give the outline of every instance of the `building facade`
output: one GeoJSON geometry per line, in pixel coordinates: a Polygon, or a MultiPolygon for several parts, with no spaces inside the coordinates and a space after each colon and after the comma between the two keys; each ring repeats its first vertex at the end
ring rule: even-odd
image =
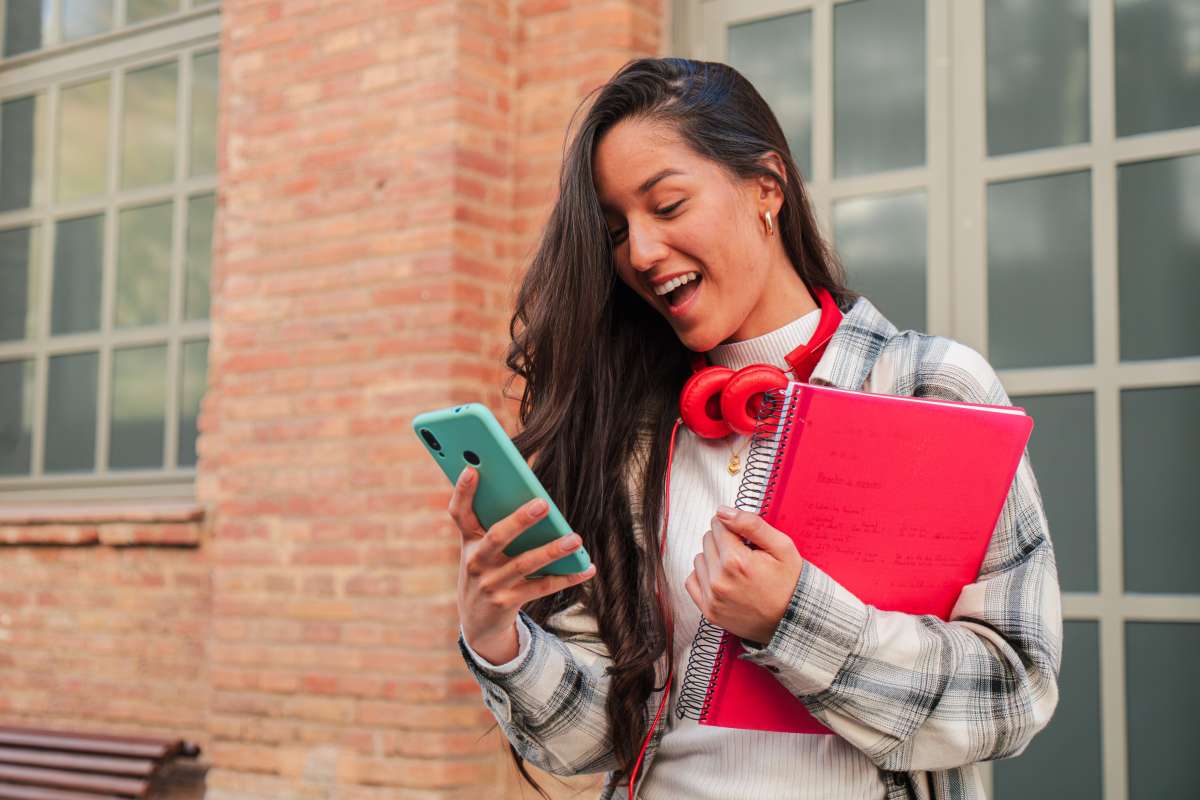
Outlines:
{"type": "MultiPolygon", "coordinates": [[[[632,57],[669,54],[729,62],[745,74],[773,106],[851,283],[898,325],[953,337],[985,353],[1036,425],[1030,445],[1058,555],[1067,631],[1058,715],[1025,753],[988,770],[994,795],[1117,799],[1186,796],[1200,697],[1191,678],[1200,655],[1200,540],[1189,500],[1200,471],[1200,6],[1190,0],[497,0],[493,2],[373,0],[0,0],[0,723],[180,736],[202,744],[211,799],[522,797],[503,745],[455,646],[458,537],[445,512],[450,493],[408,427],[416,412],[469,400],[485,402],[514,430],[502,361],[515,286],[554,199],[564,138],[579,101],[632,57]]],[[[557,796],[587,796],[596,779],[546,780],[557,796]]]]}

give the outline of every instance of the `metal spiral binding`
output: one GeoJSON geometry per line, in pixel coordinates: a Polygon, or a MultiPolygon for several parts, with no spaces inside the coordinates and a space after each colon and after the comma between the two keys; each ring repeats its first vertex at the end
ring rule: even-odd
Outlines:
{"type": "MultiPolygon", "coordinates": [[[[793,418],[788,416],[787,411],[791,398],[790,387],[766,392],[757,416],[744,474],[735,502],[737,508],[761,514],[768,508],[776,483],[772,476],[774,463],[790,438],[793,418]]],[[[726,631],[702,616],[690,650],[676,711],[677,717],[705,722],[709,713],[713,691],[724,663],[722,644],[726,631]]]]}

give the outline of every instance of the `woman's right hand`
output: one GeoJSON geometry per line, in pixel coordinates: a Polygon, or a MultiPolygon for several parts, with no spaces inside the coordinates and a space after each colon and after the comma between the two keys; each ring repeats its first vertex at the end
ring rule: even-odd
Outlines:
{"type": "Polygon", "coordinates": [[[478,479],[477,472],[468,465],[456,482],[448,510],[462,537],[458,593],[458,606],[464,637],[475,652],[493,664],[505,664],[517,655],[519,641],[516,629],[517,612],[524,604],[589,579],[596,572],[594,563],[582,572],[571,575],[551,575],[530,579],[526,576],[574,551],[581,545],[581,538],[574,533],[513,557],[506,556],[503,549],[520,534],[545,516],[548,507],[540,500],[530,501],[485,531],[474,514],[472,504],[478,479]]]}

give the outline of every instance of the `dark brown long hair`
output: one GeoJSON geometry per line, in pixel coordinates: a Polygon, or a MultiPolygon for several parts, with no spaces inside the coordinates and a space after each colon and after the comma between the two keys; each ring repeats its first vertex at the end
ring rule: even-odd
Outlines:
{"type": "MultiPolygon", "coordinates": [[[[628,62],[601,88],[565,153],[560,173],[560,192],[518,291],[506,360],[508,368],[525,382],[519,410],[521,430],[514,440],[584,544],[598,569],[592,580],[528,604],[524,610],[541,625],[556,612],[580,601],[597,620],[600,635],[612,658],[606,713],[620,781],[627,779],[650,724],[645,705],[655,685],[655,664],[667,650],[667,622],[655,599],[655,587],[664,585],[657,549],[669,437],[678,413],[678,394],[690,371],[689,353],[666,320],[618,278],[592,174],[593,150],[604,134],[622,119],[633,117],[670,126],[691,149],[722,167],[732,180],[771,175],[785,194],[777,226],[789,259],[810,291],[823,286],[846,311],[858,296],[844,287],[843,269],[819,232],[804,186],[776,117],[761,96],[741,74],[724,64],[677,58],[645,58],[628,62]],[[640,497],[628,497],[624,479],[640,432],[654,442],[641,472],[640,497]],[[779,176],[759,162],[771,150],[781,157],[787,176],[779,176]],[[634,541],[634,513],[653,542],[634,541]]],[[[510,743],[518,771],[540,793],[545,796],[510,743]]]]}

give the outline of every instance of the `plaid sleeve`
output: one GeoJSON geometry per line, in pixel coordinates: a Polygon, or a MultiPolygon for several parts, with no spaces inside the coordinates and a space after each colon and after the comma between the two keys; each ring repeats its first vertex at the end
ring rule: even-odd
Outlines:
{"type": "Polygon", "coordinates": [[[606,669],[611,661],[593,620],[578,603],[549,619],[546,625],[563,635],[557,635],[536,624],[524,611],[519,612],[519,624],[526,627],[530,638],[517,658],[497,669],[473,656],[460,632],[458,643],[468,669],[480,685],[484,702],[521,756],[545,771],[561,775],[610,771],[616,766],[608,736],[605,709],[608,681],[606,669]]]}
{"type": "MultiPolygon", "coordinates": [[[[1019,754],[1048,722],[1057,704],[1062,632],[1060,597],[1054,555],[1038,486],[1026,451],[1022,458],[998,520],[977,580],[963,589],[948,620],[881,610],[864,604],[820,569],[806,562],[789,605],[771,640],[762,649],[747,644],[741,657],[769,668],[822,722],[863,751],[875,764],[888,771],[940,770],[1019,754]]],[[[943,396],[968,402],[1012,405],[983,357],[959,344],[941,369],[924,379],[948,388],[943,396]]]]}

